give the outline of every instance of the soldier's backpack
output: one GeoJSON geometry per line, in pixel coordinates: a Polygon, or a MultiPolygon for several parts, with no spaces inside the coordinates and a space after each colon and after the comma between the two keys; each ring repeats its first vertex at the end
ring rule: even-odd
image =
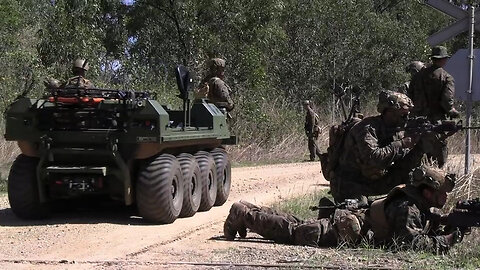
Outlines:
{"type": "Polygon", "coordinates": [[[342,152],[346,137],[351,128],[356,124],[362,120],[363,116],[359,115],[358,116],[352,117],[342,122],[341,124],[330,127],[329,134],[329,145],[326,153],[321,154],[320,158],[322,170],[322,172],[326,180],[329,181],[334,177],[334,172],[337,166],[342,152]]]}

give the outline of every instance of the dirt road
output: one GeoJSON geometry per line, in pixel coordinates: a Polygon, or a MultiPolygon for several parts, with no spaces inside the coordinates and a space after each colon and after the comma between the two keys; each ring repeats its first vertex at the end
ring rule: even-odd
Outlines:
{"type": "MultiPolygon", "coordinates": [[[[233,267],[232,263],[243,268],[242,264],[254,264],[252,260],[244,261],[236,257],[234,250],[240,248],[248,250],[263,242],[258,239],[248,242],[229,242],[222,239],[224,221],[232,202],[243,199],[259,204],[267,204],[276,200],[304,193],[312,192],[316,189],[325,188],[327,184],[321,175],[319,162],[284,164],[255,167],[233,168],[232,173],[232,187],[229,199],[223,206],[213,208],[207,212],[201,212],[190,218],[177,219],[173,224],[163,225],[149,225],[135,215],[134,209],[110,205],[92,206],[76,206],[75,210],[56,213],[51,219],[36,222],[24,221],[16,218],[9,208],[6,196],[0,196],[0,269],[142,269],[157,268],[180,269],[199,269],[233,267]]],[[[271,247],[285,248],[271,243],[263,244],[271,247]]],[[[260,258],[258,264],[267,261],[260,258]]]]}

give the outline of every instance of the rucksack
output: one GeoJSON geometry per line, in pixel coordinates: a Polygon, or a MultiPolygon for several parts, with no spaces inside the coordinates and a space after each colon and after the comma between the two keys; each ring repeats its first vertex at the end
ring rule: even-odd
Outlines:
{"type": "Polygon", "coordinates": [[[341,124],[330,127],[329,132],[329,145],[326,153],[321,154],[320,158],[322,170],[325,180],[330,181],[334,176],[334,172],[338,164],[340,157],[342,153],[346,137],[351,128],[359,122],[360,122],[363,117],[360,115],[358,116],[349,118],[341,123],[341,124]]]}

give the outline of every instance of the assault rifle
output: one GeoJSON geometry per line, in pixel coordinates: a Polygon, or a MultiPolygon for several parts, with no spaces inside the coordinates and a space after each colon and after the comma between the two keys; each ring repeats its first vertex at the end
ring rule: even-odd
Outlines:
{"type": "Polygon", "coordinates": [[[335,212],[335,209],[340,209],[355,210],[363,208],[368,208],[371,203],[372,202],[365,203],[361,202],[360,203],[358,199],[345,199],[343,202],[336,204],[332,201],[326,197],[322,197],[319,202],[318,206],[310,206],[309,209],[313,211],[318,211],[318,219],[324,218],[328,217],[335,212]]]}
{"type": "Polygon", "coordinates": [[[445,225],[448,225],[454,228],[459,228],[463,232],[468,231],[470,227],[480,227],[480,197],[475,199],[469,200],[458,201],[454,209],[447,215],[441,216],[440,222],[445,225]]]}
{"type": "Polygon", "coordinates": [[[467,127],[463,126],[462,120],[457,121],[453,120],[446,120],[438,121],[437,123],[433,123],[424,117],[414,117],[416,118],[409,119],[405,127],[400,129],[406,131],[407,133],[422,134],[429,132],[434,132],[444,134],[448,137],[452,135],[461,130],[474,129],[480,129],[480,127],[467,127]]]}

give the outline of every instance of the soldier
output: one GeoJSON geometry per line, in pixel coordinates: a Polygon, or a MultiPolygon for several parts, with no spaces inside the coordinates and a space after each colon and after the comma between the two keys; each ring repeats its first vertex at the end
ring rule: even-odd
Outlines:
{"type": "Polygon", "coordinates": [[[206,89],[207,94],[207,98],[219,108],[225,108],[227,112],[231,111],[234,107],[234,103],[230,96],[231,88],[224,82],[225,60],[218,58],[214,58],[209,61],[208,65],[209,67],[209,72],[207,76],[203,79],[200,85],[200,89],[206,89]]]}
{"type": "Polygon", "coordinates": [[[308,147],[310,154],[310,161],[314,161],[316,156],[320,157],[321,154],[317,144],[320,129],[319,126],[319,118],[317,114],[312,110],[311,103],[308,99],[303,101],[303,106],[306,112],[305,124],[304,127],[308,140],[308,147]]]}
{"type": "Polygon", "coordinates": [[[336,202],[342,202],[346,199],[357,199],[363,203],[367,203],[367,196],[381,195],[389,192],[394,186],[404,183],[406,177],[411,170],[419,165],[424,154],[421,145],[416,146],[420,138],[416,136],[407,136],[402,129],[405,125],[410,111],[413,107],[412,101],[406,95],[391,91],[382,91],[379,95],[377,110],[381,115],[365,118],[353,126],[346,136],[344,145],[339,158],[338,163],[330,180],[330,186],[331,192],[336,202]]]}
{"type": "Polygon", "coordinates": [[[410,74],[410,80],[404,83],[399,91],[401,93],[405,94],[411,98],[412,98],[413,94],[414,93],[410,93],[410,85],[411,81],[416,74],[425,67],[425,64],[423,62],[419,61],[411,61],[406,67],[406,72],[410,74]]]}
{"type": "Polygon", "coordinates": [[[88,63],[86,60],[82,59],[78,59],[74,61],[72,68],[72,72],[74,76],[68,79],[62,86],[63,87],[77,87],[88,88],[92,88],[94,87],[93,83],[89,80],[85,78],[85,74],[88,70],[89,68],[88,63]]]}
{"type": "MultiPolygon", "coordinates": [[[[431,58],[432,60],[432,65],[422,70],[412,79],[410,91],[412,100],[415,106],[412,112],[415,116],[423,116],[434,122],[440,120],[444,120],[448,117],[453,118],[458,118],[459,114],[454,107],[454,95],[455,91],[454,82],[454,78],[447,72],[443,68],[447,62],[450,56],[444,46],[436,46],[432,48],[431,58]]],[[[432,136],[431,140],[432,157],[437,160],[442,167],[447,160],[448,155],[446,137],[440,134],[432,136]]]]}
{"type": "Polygon", "coordinates": [[[417,116],[426,116],[430,121],[444,120],[448,117],[458,118],[458,113],[454,107],[454,92],[455,94],[454,78],[447,72],[443,68],[450,57],[445,47],[441,46],[436,46],[432,48],[431,58],[432,60],[432,65],[421,70],[412,80],[411,84],[412,100],[415,106],[413,113],[417,116]]]}
{"type": "Polygon", "coordinates": [[[342,242],[357,243],[363,238],[373,240],[375,244],[401,244],[400,248],[410,248],[431,251],[437,253],[443,253],[462,239],[462,234],[459,230],[447,231],[442,231],[439,225],[440,216],[431,207],[443,208],[448,194],[452,189],[454,184],[454,177],[443,172],[432,166],[422,165],[414,170],[409,176],[409,184],[395,187],[386,198],[374,202],[370,208],[358,209],[337,209],[328,217],[304,221],[290,214],[277,211],[267,207],[259,207],[250,203],[242,201],[234,203],[224,224],[224,235],[227,240],[234,240],[238,232],[241,238],[245,238],[247,234],[247,229],[275,242],[280,243],[321,247],[333,247],[342,242]]]}

